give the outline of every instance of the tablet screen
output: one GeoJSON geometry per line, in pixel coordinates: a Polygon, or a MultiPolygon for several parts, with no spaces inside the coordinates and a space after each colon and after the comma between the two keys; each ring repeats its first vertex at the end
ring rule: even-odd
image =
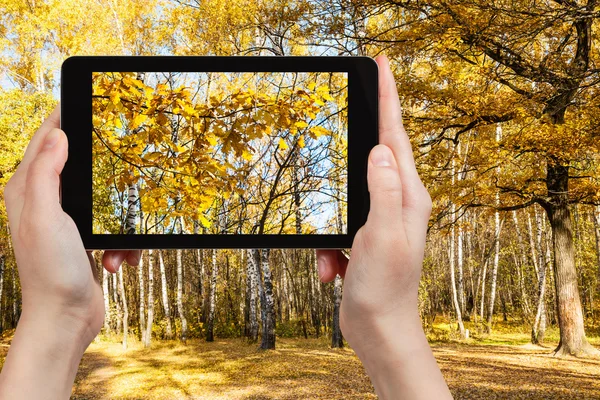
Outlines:
{"type": "Polygon", "coordinates": [[[93,72],[92,77],[92,228],[94,234],[276,234],[315,235],[347,233],[348,156],[348,78],[345,72],[93,72]]]}

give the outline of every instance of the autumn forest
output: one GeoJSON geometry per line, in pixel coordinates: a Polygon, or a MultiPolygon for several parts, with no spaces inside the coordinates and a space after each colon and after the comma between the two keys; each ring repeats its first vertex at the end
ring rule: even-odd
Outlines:
{"type": "MultiPolygon", "coordinates": [[[[325,2],[306,0],[83,0],[0,0],[0,186],[4,186],[16,169],[31,135],[59,101],[59,72],[62,61],[70,55],[267,55],[388,56],[396,81],[418,171],[433,200],[418,301],[421,320],[445,379],[456,399],[511,398],[551,399],[600,398],[600,53],[600,5],[594,0],[458,0],[440,1],[336,0],[325,2]]],[[[94,114],[93,141],[93,230],[105,234],[325,234],[345,231],[347,191],[347,77],[340,73],[170,73],[146,71],[94,72],[92,105],[94,114]]],[[[98,269],[107,311],[103,331],[86,352],[75,382],[73,398],[340,399],[376,398],[366,373],[339,329],[339,310],[344,280],[320,283],[314,250],[246,249],[144,250],[140,267],[123,266],[116,275],[98,269]]],[[[20,287],[5,209],[0,205],[0,361],[4,357],[21,313],[20,287]]]]}

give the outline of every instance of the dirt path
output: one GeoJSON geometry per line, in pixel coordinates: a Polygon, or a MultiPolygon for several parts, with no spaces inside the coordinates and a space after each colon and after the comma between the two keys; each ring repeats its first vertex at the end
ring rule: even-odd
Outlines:
{"type": "Polygon", "coordinates": [[[600,399],[600,360],[588,359],[558,359],[552,356],[552,349],[536,347],[529,345],[516,346],[443,344],[434,346],[434,354],[456,399],[563,399],[568,400],[600,399]]]}
{"type": "MultiPolygon", "coordinates": [[[[278,349],[271,352],[256,351],[256,345],[247,345],[243,340],[231,339],[208,344],[202,341],[190,341],[186,347],[176,342],[156,342],[151,349],[145,349],[135,342],[125,353],[117,341],[104,341],[92,344],[84,356],[77,376],[72,399],[231,399],[235,400],[300,399],[377,399],[361,364],[350,349],[336,350],[329,349],[327,340],[278,339],[278,349]]],[[[551,356],[551,348],[534,347],[530,345],[470,344],[444,343],[433,345],[434,353],[456,399],[600,399],[600,359],[557,359],[551,356]]],[[[8,347],[5,341],[0,348],[0,365],[3,361],[8,347]]]]}

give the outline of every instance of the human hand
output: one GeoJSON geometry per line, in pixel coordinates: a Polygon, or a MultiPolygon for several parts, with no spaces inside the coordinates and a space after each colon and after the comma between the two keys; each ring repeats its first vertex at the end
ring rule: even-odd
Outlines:
{"type": "Polygon", "coordinates": [[[422,268],[427,227],[432,205],[429,194],[418,176],[409,139],[403,127],[400,104],[395,82],[386,57],[381,56],[376,59],[379,66],[379,144],[371,151],[368,164],[368,184],[370,195],[370,209],[367,221],[356,234],[349,261],[340,250],[319,250],[317,254],[319,274],[322,281],[330,282],[339,274],[345,280],[340,311],[340,325],[343,335],[365,365],[380,398],[442,398],[449,393],[426,341],[417,307],[419,282],[422,268]],[[426,377],[433,378],[425,386],[417,383],[426,377]]]}
{"type": "MultiPolygon", "coordinates": [[[[95,263],[91,253],[86,253],[77,228],[72,219],[62,210],[59,200],[60,175],[67,159],[68,145],[66,135],[59,129],[60,111],[58,106],[34,135],[16,172],[5,187],[4,194],[9,223],[20,280],[22,296],[22,314],[0,381],[4,385],[8,380],[4,372],[10,372],[11,363],[19,365],[19,357],[13,348],[21,343],[31,346],[35,343],[41,353],[52,346],[52,358],[60,357],[59,350],[78,364],[83,352],[99,332],[103,324],[105,311],[102,291],[97,279],[95,263]]],[[[138,265],[140,253],[136,251],[105,252],[103,259],[104,268],[114,273],[125,259],[132,265],[138,265]]],[[[42,363],[37,359],[31,361],[31,365],[23,366],[31,370],[42,363]]],[[[55,397],[38,381],[37,386],[44,390],[46,396],[55,397]]],[[[68,398],[73,381],[68,386],[68,398]]],[[[13,398],[23,398],[11,392],[13,398]]],[[[51,375],[50,371],[46,371],[45,376],[51,375]]],[[[53,369],[61,366],[53,365],[53,369]]],[[[58,384],[54,381],[50,386],[58,384]]]]}

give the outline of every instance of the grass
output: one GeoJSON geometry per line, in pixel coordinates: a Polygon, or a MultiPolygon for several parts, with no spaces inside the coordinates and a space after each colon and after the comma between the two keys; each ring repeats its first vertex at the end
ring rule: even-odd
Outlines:
{"type": "MultiPolygon", "coordinates": [[[[190,340],[186,345],[173,341],[155,341],[147,350],[131,336],[129,349],[123,350],[118,337],[101,337],[90,346],[81,363],[75,382],[72,399],[232,399],[236,400],[299,399],[376,399],[372,386],[359,360],[351,349],[330,349],[328,339],[277,339],[277,349],[273,351],[260,351],[255,344],[249,345],[242,339],[228,339],[207,343],[202,340],[190,340]]],[[[492,336],[479,333],[474,325],[467,323],[467,327],[474,333],[466,343],[453,339],[455,326],[440,319],[432,328],[432,348],[455,399],[600,399],[600,359],[554,358],[552,352],[558,342],[558,330],[549,329],[545,346],[529,345],[529,330],[514,321],[495,323],[492,336]]],[[[0,344],[0,365],[4,359],[10,338],[9,334],[0,344]]],[[[593,329],[588,329],[590,341],[600,348],[600,338],[593,329]]]]}

